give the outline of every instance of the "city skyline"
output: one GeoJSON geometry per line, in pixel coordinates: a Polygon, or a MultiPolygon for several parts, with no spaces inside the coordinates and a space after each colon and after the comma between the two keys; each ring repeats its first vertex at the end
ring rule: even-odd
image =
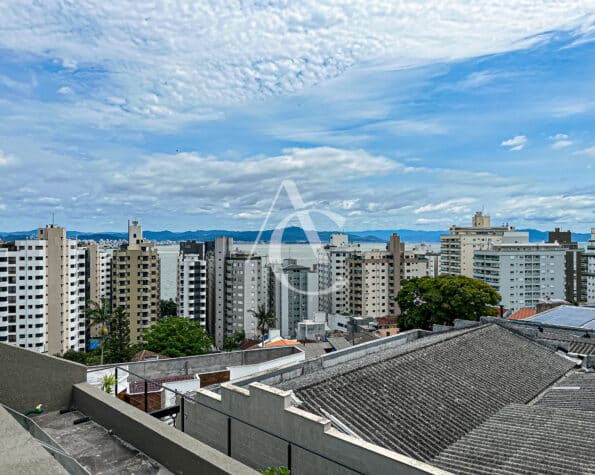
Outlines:
{"type": "MultiPolygon", "coordinates": [[[[440,229],[467,224],[472,212],[483,207],[496,223],[509,222],[519,228],[552,229],[556,226],[586,233],[595,223],[595,191],[592,182],[595,153],[595,90],[591,85],[595,70],[594,54],[595,9],[586,2],[569,1],[552,4],[504,2],[472,9],[459,2],[414,7],[408,3],[390,7],[357,1],[339,6],[316,2],[293,5],[277,2],[222,6],[186,4],[186,8],[141,10],[130,4],[58,6],[48,2],[25,11],[18,1],[0,5],[0,219],[2,231],[34,229],[50,221],[51,212],[65,228],[92,231],[121,229],[129,217],[139,218],[147,229],[259,229],[282,179],[294,179],[309,207],[336,212],[346,217],[345,229],[440,229]]],[[[272,217],[274,226],[292,208],[282,199],[272,217]]],[[[320,229],[332,229],[325,220],[316,223],[320,229]]]]}

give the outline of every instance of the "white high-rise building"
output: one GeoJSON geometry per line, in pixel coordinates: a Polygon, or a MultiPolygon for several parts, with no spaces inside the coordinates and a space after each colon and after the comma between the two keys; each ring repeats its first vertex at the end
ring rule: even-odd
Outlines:
{"type": "Polygon", "coordinates": [[[587,245],[587,250],[585,254],[587,261],[586,279],[587,285],[587,302],[591,304],[591,303],[595,303],[595,228],[591,228],[591,237],[587,245]]]}
{"type": "Polygon", "coordinates": [[[353,244],[348,242],[348,236],[344,234],[333,234],[330,239],[330,243],[322,248],[319,252],[317,262],[319,297],[319,301],[318,305],[319,311],[329,314],[336,314],[350,311],[349,296],[349,287],[348,283],[349,275],[349,270],[347,264],[347,260],[353,252],[360,249],[359,244],[353,244]]]}
{"type": "Polygon", "coordinates": [[[298,265],[296,259],[285,259],[282,264],[274,264],[269,266],[270,297],[270,305],[273,309],[277,318],[278,325],[282,338],[295,338],[298,332],[298,323],[307,320],[313,320],[318,310],[318,275],[307,267],[298,265]]]}
{"type": "Polygon", "coordinates": [[[501,294],[501,303],[506,309],[515,311],[525,307],[535,307],[538,302],[543,299],[565,299],[565,250],[558,243],[529,243],[528,233],[512,232],[505,233],[500,243],[491,245],[489,250],[476,250],[474,254],[474,277],[487,283],[501,294]]]}
{"type": "Polygon", "coordinates": [[[5,243],[0,246],[0,340],[40,352],[46,352],[53,355],[59,355],[69,350],[84,350],[86,329],[85,312],[86,265],[85,260],[85,250],[79,247],[76,241],[66,239],[66,229],[52,225],[38,230],[38,238],[5,243]]]}
{"type": "Polygon", "coordinates": [[[448,235],[442,235],[440,238],[440,274],[460,275],[472,277],[474,272],[473,265],[473,259],[474,251],[488,249],[491,244],[496,244],[500,242],[504,233],[514,231],[514,227],[506,225],[500,226],[491,226],[491,222],[490,217],[485,215],[481,212],[476,212],[472,220],[472,226],[451,226],[448,235]]]}
{"type": "Polygon", "coordinates": [[[177,264],[177,315],[183,317],[189,318],[199,323],[201,327],[206,328],[207,324],[207,263],[205,259],[205,244],[202,242],[190,241],[180,242],[180,249],[177,264]]]}

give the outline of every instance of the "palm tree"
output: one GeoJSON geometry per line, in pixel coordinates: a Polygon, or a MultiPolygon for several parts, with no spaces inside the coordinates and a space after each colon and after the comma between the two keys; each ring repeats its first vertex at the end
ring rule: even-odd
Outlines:
{"type": "Polygon", "coordinates": [[[256,318],[257,322],[257,329],[260,330],[262,337],[262,345],[264,348],[264,336],[267,330],[275,325],[276,321],[276,317],[272,309],[267,309],[265,304],[261,304],[256,311],[250,308],[249,312],[256,318]]]}
{"type": "Polygon", "coordinates": [[[98,326],[101,340],[101,345],[100,343],[101,351],[100,364],[103,365],[104,347],[105,340],[109,332],[109,328],[112,317],[111,303],[109,299],[102,299],[101,304],[91,301],[88,304],[86,314],[89,320],[89,327],[94,327],[98,326]]]}

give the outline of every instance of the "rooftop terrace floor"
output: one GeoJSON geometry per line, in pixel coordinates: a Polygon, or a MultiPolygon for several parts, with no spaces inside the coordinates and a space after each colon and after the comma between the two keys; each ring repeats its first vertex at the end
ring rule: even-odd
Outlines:
{"type": "Polygon", "coordinates": [[[133,447],[126,443],[92,420],[75,425],[73,421],[85,417],[81,412],[76,411],[67,413],[51,412],[37,416],[33,416],[33,420],[52,438],[58,443],[65,452],[75,459],[92,474],[132,474],[139,475],[170,474],[171,472],[164,467],[133,447]]]}

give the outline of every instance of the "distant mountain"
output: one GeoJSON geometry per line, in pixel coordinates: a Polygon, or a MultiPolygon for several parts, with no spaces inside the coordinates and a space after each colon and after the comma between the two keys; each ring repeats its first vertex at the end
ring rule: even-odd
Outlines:
{"type": "MultiPolygon", "coordinates": [[[[153,241],[178,241],[187,240],[208,241],[220,236],[232,237],[236,242],[255,242],[259,231],[202,230],[177,232],[165,231],[145,231],[144,235],[146,239],[153,241]]],[[[426,231],[403,229],[391,230],[345,231],[351,242],[370,243],[383,243],[387,241],[393,232],[398,233],[402,241],[412,243],[436,243],[440,241],[440,235],[448,231],[426,231]]],[[[77,238],[81,240],[127,240],[127,232],[101,232],[95,233],[75,231],[67,231],[68,238],[77,238]]],[[[299,227],[289,227],[284,230],[283,237],[283,243],[298,243],[307,242],[306,233],[299,227]]],[[[0,232],[0,240],[10,241],[14,240],[25,239],[29,236],[36,236],[36,230],[30,231],[8,232],[0,232]]],[[[541,242],[547,240],[547,232],[534,229],[521,229],[517,231],[529,232],[529,238],[531,242],[541,242]]],[[[589,233],[573,233],[573,240],[579,242],[586,242],[591,238],[589,233]]],[[[317,233],[322,242],[328,242],[335,231],[323,231],[317,233]]],[[[260,242],[269,242],[274,230],[264,230],[261,236],[260,242]]]]}

